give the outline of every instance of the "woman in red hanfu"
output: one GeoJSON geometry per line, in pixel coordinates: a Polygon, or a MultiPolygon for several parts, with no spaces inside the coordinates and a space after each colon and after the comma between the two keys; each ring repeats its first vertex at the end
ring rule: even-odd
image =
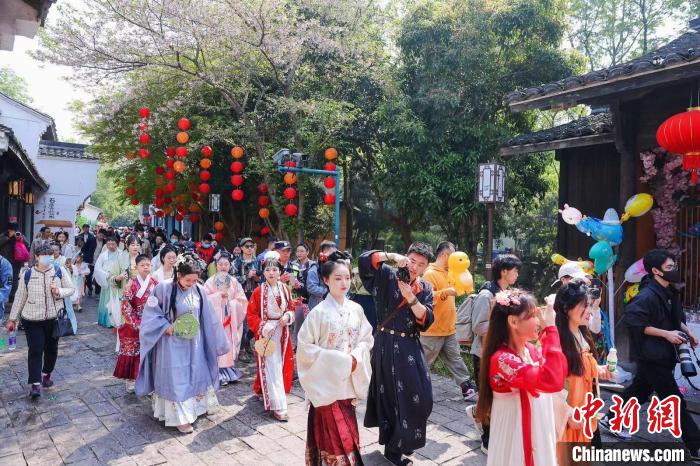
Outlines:
{"type": "Polygon", "coordinates": [[[118,357],[113,375],[118,378],[125,379],[127,392],[133,393],[135,380],[138,375],[140,360],[140,346],[139,333],[143,308],[158,282],[150,275],[151,267],[150,259],[145,255],[140,255],[135,258],[136,270],[136,277],[132,280],[123,293],[121,303],[121,311],[123,322],[118,331],[119,345],[118,357]]]}
{"type": "Polygon", "coordinates": [[[566,358],[561,349],[558,331],[555,325],[555,314],[550,302],[544,312],[538,309],[534,297],[517,289],[497,292],[483,349],[479,400],[477,406],[477,418],[491,425],[488,457],[487,466],[517,465],[534,466],[557,466],[556,447],[557,442],[553,395],[563,389],[568,370],[566,358]],[[538,339],[541,344],[541,353],[531,342],[538,339]],[[538,326],[544,328],[538,337],[538,326]]]}
{"type": "Polygon", "coordinates": [[[294,356],[289,327],[294,322],[295,305],[288,286],[279,281],[281,267],[278,254],[271,252],[266,255],[263,267],[265,281],[252,293],[247,310],[247,324],[254,333],[257,347],[258,340],[270,339],[264,356],[258,350],[257,359],[257,374],[253,388],[255,393],[262,396],[266,411],[271,411],[276,420],[288,421],[286,396],[291,390],[294,367],[294,356]],[[274,350],[269,354],[271,346],[274,350]]]}

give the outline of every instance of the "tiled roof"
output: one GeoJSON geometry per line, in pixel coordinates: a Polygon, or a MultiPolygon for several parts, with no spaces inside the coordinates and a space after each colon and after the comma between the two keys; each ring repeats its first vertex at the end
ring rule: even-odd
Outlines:
{"type": "Polygon", "coordinates": [[[535,132],[518,136],[509,140],[502,144],[502,147],[510,147],[569,139],[579,137],[613,132],[614,126],[611,114],[607,112],[603,112],[583,117],[565,124],[535,132]]]}
{"type": "Polygon", "coordinates": [[[41,140],[39,147],[39,155],[41,156],[88,160],[95,161],[99,161],[98,157],[95,156],[86,151],[87,145],[61,142],[41,140]]]}
{"type": "Polygon", "coordinates": [[[558,81],[524,89],[514,91],[506,95],[504,99],[505,103],[510,105],[527,100],[542,97],[561,92],[573,91],[586,88],[591,85],[605,81],[623,77],[625,78],[648,72],[659,70],[678,64],[695,62],[700,60],[700,33],[692,29],[664,46],[641,57],[605,69],[594,71],[578,76],[569,77],[558,81]]]}
{"type": "Polygon", "coordinates": [[[10,141],[9,147],[17,156],[20,162],[34,179],[35,183],[45,192],[48,188],[48,184],[39,173],[37,168],[17,138],[15,137],[12,129],[4,125],[0,124],[0,131],[8,135],[10,141]]]}

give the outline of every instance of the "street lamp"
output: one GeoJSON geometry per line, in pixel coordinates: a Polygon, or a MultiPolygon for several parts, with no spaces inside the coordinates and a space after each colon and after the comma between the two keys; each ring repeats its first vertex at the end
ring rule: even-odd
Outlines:
{"type": "Polygon", "coordinates": [[[209,195],[209,211],[212,212],[219,212],[220,210],[220,200],[221,196],[222,195],[213,193],[209,195]]]}
{"type": "Polygon", "coordinates": [[[506,171],[505,166],[492,162],[479,165],[478,176],[477,202],[486,203],[488,216],[488,228],[486,245],[484,254],[485,266],[485,275],[487,280],[493,280],[492,269],[493,227],[493,216],[496,203],[501,203],[505,202],[505,187],[506,171]]]}

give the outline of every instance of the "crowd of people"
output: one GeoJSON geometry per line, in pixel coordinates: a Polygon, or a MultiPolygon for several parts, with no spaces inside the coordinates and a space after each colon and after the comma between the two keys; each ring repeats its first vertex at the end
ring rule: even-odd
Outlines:
{"type": "MultiPolygon", "coordinates": [[[[52,233],[46,228],[29,244],[12,224],[0,246],[0,303],[14,293],[6,328],[13,331],[20,322],[27,335],[30,397],[39,399],[42,389],[50,387],[58,352],[56,321],[68,298],[79,312],[84,296],[99,296],[98,325],[114,329],[117,356],[113,376],[124,380],[127,392],[150,398],[154,417],[184,434],[192,432],[197,417],[218,409],[217,389],[240,380],[239,360],[254,359],[257,371],[252,388],[274,420],[287,422],[287,398],[296,375],[309,403],[306,464],[362,464],[356,402],[366,398],[365,427],[376,427],[386,459],[395,465],[412,465],[411,455],[427,443],[427,421],[433,408],[430,366],[441,356],[466,402],[479,400],[464,409],[479,430],[488,465],[570,465],[569,442],[601,444],[598,426],[608,427],[607,417],[594,424],[590,439],[574,410],[583,406],[589,393],[598,394],[600,380],[615,378],[604,358],[610,342],[596,282],[572,262],[560,267],[556,292],[539,305],[531,294],[515,287],[523,263],[513,254],[500,254],[493,260],[493,280],[485,282],[471,299],[469,318],[473,339],[469,350],[473,371],[466,364],[456,333],[457,318],[456,293],[448,278],[448,260],[457,248],[447,240],[435,247],[417,241],[403,254],[372,250],[360,254],[354,270],[351,256],[327,240],[320,244],[316,261],[306,243],[293,246],[287,241],[272,238],[260,254],[252,237],[241,238],[230,252],[207,234],[196,244],[175,230],[169,234],[139,225],[125,231],[101,229],[93,233],[86,224],[71,245],[65,232],[52,233]],[[29,261],[18,266],[15,261],[20,240],[29,251],[29,261]]],[[[672,285],[678,267],[670,254],[656,249],[643,258],[648,275],[638,296],[628,308],[626,322],[632,333],[633,354],[644,364],[622,398],[637,396],[643,404],[651,393],[682,396],[673,378],[674,348],[684,333],[697,344],[685,321],[672,285]]],[[[683,439],[696,459],[700,445],[700,432],[682,402],[683,439]]]]}

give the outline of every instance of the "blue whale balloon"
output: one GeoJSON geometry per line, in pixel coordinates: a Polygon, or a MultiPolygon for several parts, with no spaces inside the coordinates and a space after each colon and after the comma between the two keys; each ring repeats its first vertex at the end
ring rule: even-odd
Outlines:
{"type": "Polygon", "coordinates": [[[603,220],[593,217],[584,216],[575,226],[580,231],[592,237],[598,241],[604,241],[614,246],[619,245],[623,239],[623,230],[619,220],[603,220]]]}

